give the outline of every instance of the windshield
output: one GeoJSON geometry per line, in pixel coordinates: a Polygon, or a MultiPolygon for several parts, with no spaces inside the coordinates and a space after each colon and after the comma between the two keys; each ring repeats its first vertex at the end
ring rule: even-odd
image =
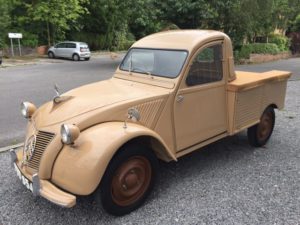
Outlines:
{"type": "Polygon", "coordinates": [[[129,51],[120,66],[120,69],[125,71],[134,72],[164,77],[173,78],[177,77],[180,73],[185,61],[188,54],[187,51],[179,50],[172,50],[150,49],[143,49],[133,48],[129,50],[129,51]]]}

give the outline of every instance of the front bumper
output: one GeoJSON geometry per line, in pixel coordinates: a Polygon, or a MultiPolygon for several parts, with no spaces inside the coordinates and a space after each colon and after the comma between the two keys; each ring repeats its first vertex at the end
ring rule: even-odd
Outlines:
{"type": "Polygon", "coordinates": [[[10,152],[12,164],[19,178],[22,182],[24,186],[32,192],[34,196],[41,196],[46,199],[55,204],[60,206],[69,208],[74,206],[76,203],[76,196],[73,195],[61,190],[54,185],[49,181],[47,180],[39,179],[38,175],[37,173],[32,175],[32,176],[25,171],[22,167],[21,160],[21,154],[17,154],[21,152],[21,151],[16,150],[11,150],[10,152]]]}

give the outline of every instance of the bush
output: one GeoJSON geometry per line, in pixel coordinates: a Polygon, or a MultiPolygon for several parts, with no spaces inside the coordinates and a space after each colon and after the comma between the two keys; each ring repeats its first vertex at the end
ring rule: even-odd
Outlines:
{"type": "Polygon", "coordinates": [[[290,39],[288,37],[276,34],[274,34],[269,38],[269,42],[272,43],[276,44],[278,47],[280,51],[288,51],[290,46],[290,39]]]}
{"type": "Polygon", "coordinates": [[[5,47],[5,42],[0,36],[0,49],[1,49],[5,47]]]}
{"type": "Polygon", "coordinates": [[[272,54],[274,55],[280,53],[280,51],[277,45],[273,43],[254,43],[252,44],[247,44],[242,46],[239,52],[237,55],[239,59],[249,59],[251,53],[252,54],[272,54]]]}
{"type": "Polygon", "coordinates": [[[295,19],[292,24],[292,32],[300,32],[300,13],[295,19]]]}
{"type": "Polygon", "coordinates": [[[21,43],[23,46],[30,47],[34,48],[37,47],[38,43],[38,35],[33,34],[31,33],[23,32],[23,38],[21,39],[21,43]]]}
{"type": "Polygon", "coordinates": [[[68,37],[70,40],[86,42],[89,46],[91,50],[110,50],[114,51],[121,50],[126,50],[135,42],[134,37],[131,33],[130,33],[126,35],[122,33],[118,33],[118,32],[113,33],[111,37],[107,37],[106,35],[95,34],[91,33],[86,33],[80,32],[82,33],[74,33],[68,37]],[[109,42],[108,38],[111,38],[111,42],[109,42]]]}

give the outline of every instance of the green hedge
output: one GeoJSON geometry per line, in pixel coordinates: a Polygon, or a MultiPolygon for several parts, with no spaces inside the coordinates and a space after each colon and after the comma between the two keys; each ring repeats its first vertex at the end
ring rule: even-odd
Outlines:
{"type": "Polygon", "coordinates": [[[38,46],[38,35],[26,32],[23,32],[23,39],[22,37],[21,42],[22,46],[30,47],[34,48],[38,46]]]}
{"type": "Polygon", "coordinates": [[[288,37],[276,34],[273,34],[269,39],[269,43],[273,43],[277,45],[280,51],[288,51],[290,46],[290,39],[288,37]]]}
{"type": "Polygon", "coordinates": [[[277,54],[281,52],[277,45],[273,43],[252,43],[254,44],[249,44],[243,45],[238,53],[236,53],[237,57],[240,59],[249,59],[251,53],[252,54],[273,54],[273,55],[277,54]]]}

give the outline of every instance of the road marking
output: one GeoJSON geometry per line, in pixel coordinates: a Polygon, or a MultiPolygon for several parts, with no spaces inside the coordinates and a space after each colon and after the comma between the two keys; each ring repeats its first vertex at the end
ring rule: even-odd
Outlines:
{"type": "Polygon", "coordinates": [[[0,153],[5,152],[11,149],[14,149],[20,147],[24,145],[24,143],[21,143],[13,145],[0,148],[0,153]]]}

